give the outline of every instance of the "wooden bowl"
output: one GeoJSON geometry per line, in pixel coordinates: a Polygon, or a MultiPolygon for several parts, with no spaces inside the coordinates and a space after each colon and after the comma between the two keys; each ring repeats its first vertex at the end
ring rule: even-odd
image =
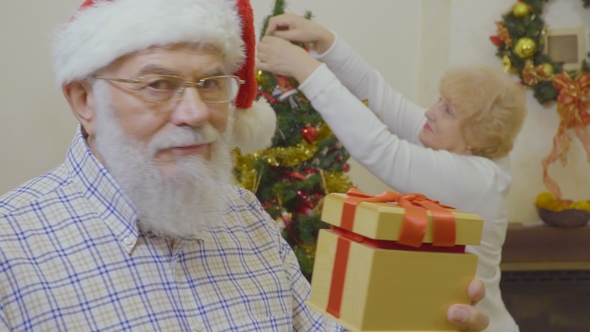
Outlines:
{"type": "Polygon", "coordinates": [[[537,208],[540,217],[547,225],[555,227],[568,228],[583,227],[590,222],[590,213],[586,211],[582,210],[572,209],[567,209],[560,211],[553,211],[546,209],[541,208],[537,208]]]}

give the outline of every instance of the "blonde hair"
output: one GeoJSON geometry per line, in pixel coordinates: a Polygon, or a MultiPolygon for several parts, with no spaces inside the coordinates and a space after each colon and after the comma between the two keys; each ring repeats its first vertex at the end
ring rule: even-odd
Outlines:
{"type": "Polygon", "coordinates": [[[495,68],[483,66],[467,66],[452,68],[443,75],[440,85],[441,96],[454,108],[461,119],[461,130],[466,142],[470,147],[472,154],[492,159],[504,157],[512,150],[515,139],[521,129],[526,113],[524,88],[519,87],[507,74],[495,68]]]}

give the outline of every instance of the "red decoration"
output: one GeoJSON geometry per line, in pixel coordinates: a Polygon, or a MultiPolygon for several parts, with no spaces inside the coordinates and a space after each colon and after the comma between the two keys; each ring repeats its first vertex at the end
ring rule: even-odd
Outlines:
{"type": "Polygon", "coordinates": [[[258,91],[258,95],[265,98],[266,99],[273,104],[276,104],[280,102],[271,95],[267,93],[262,91],[258,91]]]}
{"type": "Polygon", "coordinates": [[[489,37],[491,41],[494,45],[499,47],[503,45],[504,44],[500,37],[496,36],[491,36],[489,37]]]}
{"type": "Polygon", "coordinates": [[[300,245],[303,245],[304,243],[302,240],[297,237],[291,226],[292,222],[293,222],[292,215],[289,213],[285,212],[281,214],[280,218],[281,218],[285,227],[290,235],[291,235],[292,239],[300,245]]]}
{"type": "Polygon", "coordinates": [[[301,132],[302,137],[310,144],[312,144],[315,140],[317,137],[318,132],[316,127],[311,126],[309,126],[302,129],[301,132]]]}
{"type": "Polygon", "coordinates": [[[590,161],[590,137],[586,128],[590,123],[590,73],[586,72],[573,79],[565,71],[555,77],[553,84],[557,90],[559,90],[557,111],[561,119],[557,132],[554,137],[552,152],[542,162],[544,174],[544,183],[551,193],[556,197],[557,201],[564,201],[561,191],[555,180],[551,178],[548,172],[549,166],[559,159],[564,166],[567,162],[567,156],[572,144],[572,139],[569,133],[569,129],[573,129],[576,135],[581,142],[587,153],[589,163],[590,161]]]}
{"type": "Polygon", "coordinates": [[[294,180],[296,179],[303,180],[307,180],[307,177],[304,175],[300,173],[293,171],[285,171],[285,175],[286,174],[294,180]]]}
{"type": "Polygon", "coordinates": [[[265,209],[265,210],[278,202],[278,200],[277,199],[273,199],[272,201],[265,202],[264,206],[263,204],[263,209],[265,209]]]}
{"type": "Polygon", "coordinates": [[[349,164],[344,164],[343,167],[343,171],[346,172],[350,172],[350,168],[349,164]]]}

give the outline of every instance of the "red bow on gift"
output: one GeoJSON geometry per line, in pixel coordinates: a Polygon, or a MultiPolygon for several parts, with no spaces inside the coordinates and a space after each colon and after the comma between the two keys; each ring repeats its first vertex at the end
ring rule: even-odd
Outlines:
{"type": "Polygon", "coordinates": [[[455,246],[456,238],[456,221],[454,216],[448,209],[455,209],[441,204],[437,201],[432,200],[421,194],[400,194],[389,190],[378,195],[368,195],[355,188],[351,188],[346,194],[350,197],[345,201],[343,212],[341,227],[348,231],[353,231],[356,207],[362,202],[383,203],[396,203],[405,209],[404,219],[397,243],[414,247],[420,247],[423,243],[424,237],[428,227],[428,215],[427,210],[431,212],[433,220],[433,246],[450,247],[455,246]]]}
{"type": "Polygon", "coordinates": [[[589,163],[590,161],[590,138],[586,129],[590,122],[590,73],[583,73],[573,79],[565,72],[563,72],[554,78],[553,85],[559,91],[557,111],[560,116],[561,120],[558,130],[554,137],[553,144],[553,148],[549,156],[545,158],[542,162],[544,173],[544,182],[547,188],[560,200],[562,199],[562,194],[560,189],[556,182],[549,176],[548,169],[551,164],[560,159],[564,166],[567,162],[567,156],[572,144],[572,139],[569,133],[569,129],[573,129],[576,135],[580,140],[587,153],[589,163]]]}

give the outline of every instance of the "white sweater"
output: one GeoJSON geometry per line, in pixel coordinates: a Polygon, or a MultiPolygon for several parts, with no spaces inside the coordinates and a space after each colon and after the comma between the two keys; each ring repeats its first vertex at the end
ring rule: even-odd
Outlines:
{"type": "Polygon", "coordinates": [[[400,192],[418,192],[460,210],[480,215],[485,220],[481,246],[468,246],[467,251],[479,255],[477,275],[485,284],[487,295],[478,307],[486,311],[490,318],[490,324],[486,331],[514,332],[519,330],[503,303],[499,286],[501,275],[499,266],[501,259],[501,250],[507,230],[507,196],[511,182],[510,162],[508,157],[496,160],[475,156],[458,155],[445,150],[437,151],[425,147],[420,143],[418,136],[426,121],[424,109],[417,106],[392,89],[378,72],[373,69],[341,39],[337,38],[331,48],[322,55],[313,55],[324,63],[299,87],[353,157],[383,181],[400,192]],[[368,108],[360,100],[369,100],[368,108]]]}

